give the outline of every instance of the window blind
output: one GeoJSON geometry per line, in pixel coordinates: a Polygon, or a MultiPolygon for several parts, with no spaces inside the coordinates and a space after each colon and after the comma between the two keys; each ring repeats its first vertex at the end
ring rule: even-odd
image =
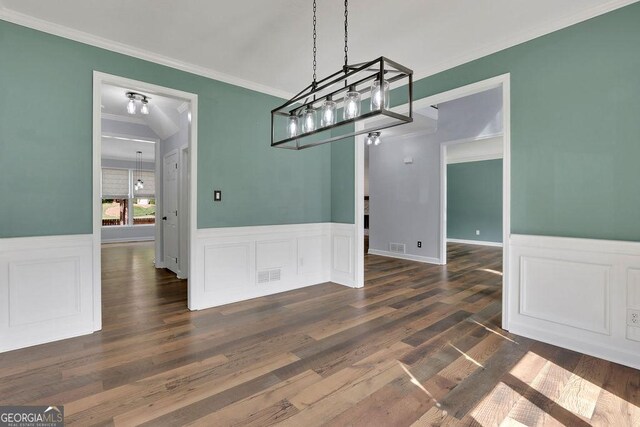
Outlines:
{"type": "Polygon", "coordinates": [[[129,170],[125,169],[120,169],[102,168],[102,198],[129,198],[130,194],[129,189],[129,170]]]}
{"type": "MultiPolygon", "coordinates": [[[[155,197],[155,171],[141,171],[140,176],[144,184],[144,188],[138,190],[134,190],[134,197],[155,197]]],[[[134,185],[136,180],[135,175],[135,171],[134,174],[134,185]]]]}

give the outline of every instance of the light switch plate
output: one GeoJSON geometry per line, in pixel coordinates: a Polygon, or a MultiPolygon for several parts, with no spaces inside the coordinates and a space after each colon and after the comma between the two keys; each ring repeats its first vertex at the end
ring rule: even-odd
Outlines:
{"type": "Polygon", "coordinates": [[[222,197],[222,193],[221,190],[214,190],[214,201],[221,201],[222,197]]]}

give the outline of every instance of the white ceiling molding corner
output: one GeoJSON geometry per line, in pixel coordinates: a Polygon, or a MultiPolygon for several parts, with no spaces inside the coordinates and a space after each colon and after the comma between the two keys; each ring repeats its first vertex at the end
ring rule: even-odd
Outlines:
{"type": "Polygon", "coordinates": [[[498,43],[483,46],[465,53],[438,63],[427,69],[414,71],[414,82],[419,80],[495,53],[568,27],[634,3],[640,0],[612,0],[603,4],[592,7],[571,16],[549,22],[530,31],[523,32],[512,37],[506,37],[498,43]]]}
{"type": "Polygon", "coordinates": [[[207,68],[177,60],[163,55],[118,42],[107,39],[24,14],[7,8],[0,0],[0,19],[12,23],[89,45],[162,65],[222,82],[285,99],[291,98],[294,94],[254,82],[239,78],[207,68]]]}

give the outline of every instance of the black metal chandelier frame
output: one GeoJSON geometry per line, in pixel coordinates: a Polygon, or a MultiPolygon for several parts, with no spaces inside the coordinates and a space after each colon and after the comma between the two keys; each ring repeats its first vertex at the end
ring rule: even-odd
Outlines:
{"type": "Polygon", "coordinates": [[[354,136],[413,122],[413,71],[385,57],[380,57],[368,62],[348,65],[347,50],[347,1],[345,1],[345,64],[342,69],[316,82],[316,37],[315,0],[314,3],[314,78],[310,84],[288,101],[271,111],[271,146],[295,150],[304,149],[354,136]],[[355,91],[364,96],[371,91],[371,82],[376,81],[389,83],[389,87],[397,86],[389,94],[394,93],[394,105],[408,104],[408,115],[391,110],[389,106],[382,105],[378,108],[364,111],[356,117],[339,120],[332,124],[318,127],[311,131],[299,133],[292,137],[282,133],[285,128],[286,120],[293,116],[299,117],[300,113],[310,108],[316,110],[325,100],[335,100],[344,93],[355,91]],[[364,121],[368,124],[359,128],[355,124],[364,121]],[[332,131],[342,129],[341,133],[334,135],[332,131]]]}

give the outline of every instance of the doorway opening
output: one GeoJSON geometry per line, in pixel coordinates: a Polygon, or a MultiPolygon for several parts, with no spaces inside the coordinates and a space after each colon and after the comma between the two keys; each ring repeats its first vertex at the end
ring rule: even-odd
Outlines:
{"type": "MultiPolygon", "coordinates": [[[[413,102],[414,123],[382,131],[379,146],[367,145],[366,138],[358,138],[356,146],[356,255],[356,286],[365,286],[365,259],[369,266],[376,262],[368,254],[441,265],[447,265],[447,250],[457,245],[455,254],[478,253],[479,245],[502,246],[502,250],[491,247],[492,266],[501,265],[504,269],[488,268],[502,284],[502,328],[507,329],[508,262],[510,162],[510,99],[509,78],[507,74],[413,102]],[[485,200],[488,193],[474,194],[473,185],[481,184],[491,177],[491,197],[485,200]],[[368,249],[365,253],[365,202],[368,206],[368,249]],[[459,178],[475,174],[485,177],[463,183],[459,178]],[[447,174],[452,177],[452,191],[447,192],[447,174]],[[459,197],[449,203],[450,213],[447,209],[447,195],[459,197]],[[476,196],[475,200],[466,200],[464,190],[476,196]],[[461,253],[459,245],[469,245],[461,253]],[[461,187],[463,203],[459,204],[461,187]],[[490,166],[492,172],[481,171],[490,166]],[[476,171],[464,171],[472,166],[476,171]],[[431,120],[432,130],[426,129],[431,120]],[[484,218],[490,212],[493,218],[484,218]]],[[[399,111],[408,109],[407,104],[393,108],[399,111]]]]}
{"type": "Polygon", "coordinates": [[[196,126],[197,110],[197,95],[94,71],[93,138],[93,230],[95,331],[102,328],[102,256],[112,256],[108,263],[110,271],[121,271],[130,274],[153,275],[154,269],[164,269],[163,276],[186,280],[181,284],[184,291],[183,300],[189,301],[189,269],[196,224],[195,207],[196,183],[189,178],[195,175],[196,132],[191,131],[196,126]]]}

